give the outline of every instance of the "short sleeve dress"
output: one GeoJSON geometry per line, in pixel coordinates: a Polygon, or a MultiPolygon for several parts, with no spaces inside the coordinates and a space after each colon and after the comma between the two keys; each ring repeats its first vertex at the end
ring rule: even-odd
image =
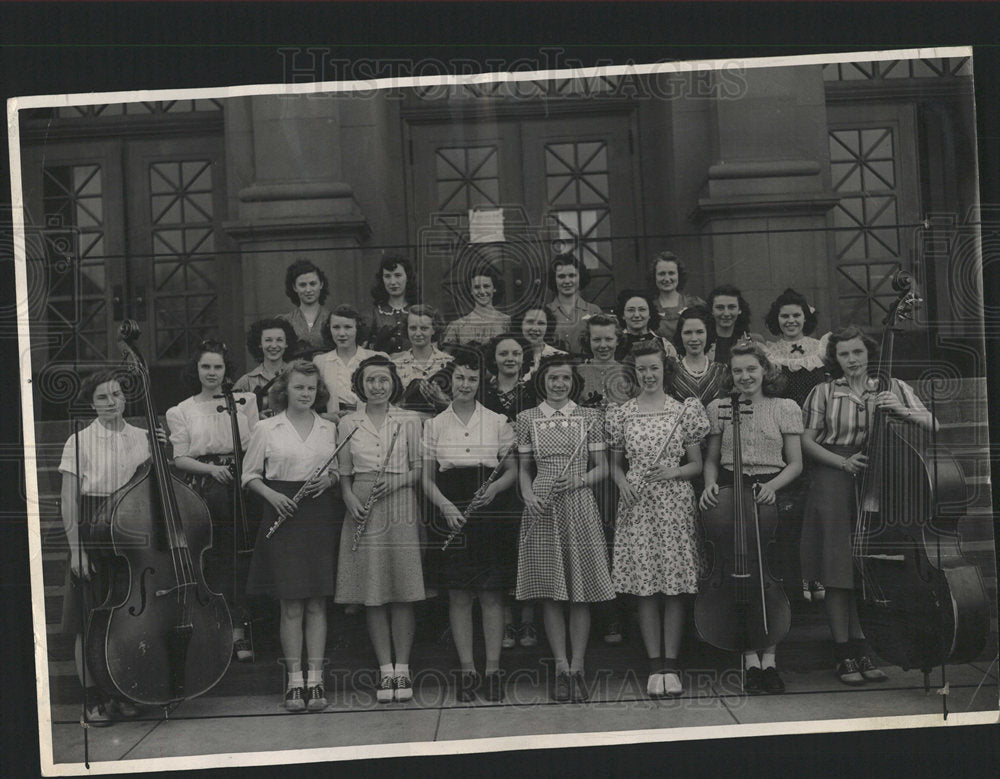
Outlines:
{"type": "MultiPolygon", "coordinates": [[[[393,602],[413,602],[425,599],[421,556],[420,513],[414,486],[398,489],[372,505],[357,550],[352,549],[356,524],[348,515],[340,545],[336,597],[336,602],[378,606],[393,602]]],[[[392,407],[382,425],[376,428],[364,410],[354,412],[341,419],[341,438],[358,431],[341,453],[340,476],[352,476],[351,489],[363,506],[375,484],[377,472],[391,444],[392,450],[386,473],[404,473],[421,462],[421,420],[415,413],[392,407]],[[399,434],[393,446],[391,441],[398,424],[399,434]]]]}
{"type": "Polygon", "coordinates": [[[610,447],[623,450],[629,465],[627,480],[640,491],[640,500],[630,507],[619,501],[612,572],[616,592],[647,596],[662,593],[668,595],[697,592],[700,561],[695,523],[696,519],[695,493],[690,481],[681,480],[641,484],[643,473],[658,462],[665,462],[672,468],[679,464],[688,446],[699,444],[709,431],[709,422],[704,408],[696,398],[690,398],[682,403],[668,396],[661,410],[652,413],[640,411],[636,400],[630,400],[621,406],[609,408],[605,426],[610,447]],[[676,422],[677,427],[662,458],[658,457],[676,422]]]}
{"type": "MultiPolygon", "coordinates": [[[[575,602],[596,602],[614,599],[614,593],[607,561],[606,542],[596,501],[592,489],[576,487],[553,496],[543,515],[534,515],[526,510],[522,518],[519,545],[516,599],[523,600],[542,598],[575,602]]],[[[604,450],[601,412],[568,404],[552,415],[545,413],[546,403],[518,414],[516,425],[518,451],[523,456],[530,454],[535,461],[537,472],[532,485],[533,492],[544,502],[550,493],[552,485],[585,435],[588,441],[573,459],[567,473],[576,483],[588,471],[589,452],[604,450]]]]}

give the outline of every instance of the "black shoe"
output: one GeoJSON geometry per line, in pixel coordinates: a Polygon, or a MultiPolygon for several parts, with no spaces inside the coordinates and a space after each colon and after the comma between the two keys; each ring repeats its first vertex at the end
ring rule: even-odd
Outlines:
{"type": "Polygon", "coordinates": [[[571,675],[570,684],[570,700],[573,702],[585,702],[589,700],[589,694],[582,672],[579,671],[571,675]]]}
{"type": "Polygon", "coordinates": [[[745,669],[744,686],[744,693],[751,695],[761,694],[764,690],[763,683],[763,672],[761,668],[757,667],[754,667],[745,669]]]}
{"type": "Polygon", "coordinates": [[[761,682],[763,691],[768,694],[781,693],[785,691],[785,685],[776,668],[772,666],[767,668],[763,669],[761,682]]]}
{"type": "Polygon", "coordinates": [[[303,712],[306,710],[305,691],[303,687],[294,687],[288,689],[285,694],[284,701],[284,706],[287,711],[294,712],[303,712]]]}
{"type": "Polygon", "coordinates": [[[485,674],[485,700],[492,702],[501,702],[505,699],[504,680],[504,675],[502,671],[496,671],[485,674]]]}
{"type": "Polygon", "coordinates": [[[553,687],[552,697],[555,702],[566,702],[570,700],[571,690],[570,674],[567,672],[560,672],[556,674],[553,687]]]}
{"type": "Polygon", "coordinates": [[[470,702],[476,700],[476,693],[481,683],[481,680],[478,673],[474,671],[463,671],[458,675],[456,689],[456,700],[459,702],[470,702]]]}
{"type": "Polygon", "coordinates": [[[854,686],[863,685],[865,681],[860,671],[857,662],[853,659],[847,658],[840,661],[837,665],[836,672],[841,682],[848,685],[854,686]]]}
{"type": "Polygon", "coordinates": [[[323,711],[328,706],[328,702],[325,696],[325,691],[322,685],[309,686],[307,692],[307,711],[323,711]]]}
{"type": "Polygon", "coordinates": [[[875,666],[867,655],[859,656],[855,661],[858,670],[865,681],[870,682],[882,682],[887,680],[888,676],[881,670],[875,666]]]}

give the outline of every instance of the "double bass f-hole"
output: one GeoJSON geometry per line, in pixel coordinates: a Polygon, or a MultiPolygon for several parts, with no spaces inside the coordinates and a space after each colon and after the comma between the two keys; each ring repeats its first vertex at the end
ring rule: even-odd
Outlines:
{"type": "Polygon", "coordinates": [[[236,548],[237,554],[249,554],[253,552],[255,538],[251,537],[246,508],[246,504],[241,483],[243,454],[236,405],[246,405],[246,398],[235,398],[232,382],[223,381],[220,389],[222,394],[213,397],[224,399],[225,403],[216,407],[217,413],[228,413],[232,434],[234,463],[230,469],[233,475],[233,520],[238,541],[236,548]]]}

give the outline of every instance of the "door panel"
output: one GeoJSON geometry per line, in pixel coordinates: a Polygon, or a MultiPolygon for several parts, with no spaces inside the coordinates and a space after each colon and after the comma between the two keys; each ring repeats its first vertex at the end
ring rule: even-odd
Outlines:
{"type": "Polygon", "coordinates": [[[913,260],[915,226],[921,222],[915,110],[911,103],[859,103],[828,106],[828,125],[832,186],[841,198],[828,217],[833,228],[830,241],[831,265],[829,309],[834,326],[851,323],[879,329],[888,308],[896,297],[890,282],[891,276],[899,267],[910,268],[913,260]]]}
{"type": "Polygon", "coordinates": [[[472,306],[465,291],[470,263],[485,258],[500,271],[508,291],[502,309],[513,315],[552,296],[545,283],[548,261],[555,252],[571,250],[581,256],[594,277],[584,295],[607,307],[613,306],[615,290],[639,282],[633,241],[637,231],[633,190],[635,171],[629,143],[630,116],[623,114],[561,120],[512,118],[473,123],[411,122],[407,128],[410,149],[411,241],[416,245],[423,269],[425,297],[443,308],[448,316],[465,313],[472,306]],[[474,211],[498,212],[503,211],[503,238],[470,228],[474,211]]]}
{"type": "Polygon", "coordinates": [[[114,138],[24,147],[22,170],[26,214],[33,372],[38,376],[37,411],[43,418],[64,417],[75,383],[67,377],[119,359],[118,328],[123,318],[137,319],[143,334],[137,344],[150,366],[156,403],[161,409],[179,402],[187,392],[177,379],[181,366],[202,338],[212,333],[235,345],[243,341],[240,297],[227,292],[239,288],[238,263],[221,230],[225,206],[222,138],[205,136],[163,140],[133,140],[114,138]]]}

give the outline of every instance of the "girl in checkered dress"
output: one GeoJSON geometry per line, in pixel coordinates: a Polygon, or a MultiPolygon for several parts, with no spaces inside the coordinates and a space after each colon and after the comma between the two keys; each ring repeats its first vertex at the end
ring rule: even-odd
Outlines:
{"type": "Polygon", "coordinates": [[[590,629],[590,603],[614,599],[601,520],[592,489],[606,476],[601,412],[577,406],[573,399],[583,385],[571,359],[563,354],[543,358],[536,375],[536,384],[545,400],[538,406],[517,415],[516,432],[520,463],[520,486],[525,506],[520,533],[516,596],[519,600],[542,599],[545,629],[555,662],[554,701],[587,700],[583,677],[585,652],[590,629]],[[565,603],[569,603],[569,643],[572,656],[568,660],[565,603]]]}

